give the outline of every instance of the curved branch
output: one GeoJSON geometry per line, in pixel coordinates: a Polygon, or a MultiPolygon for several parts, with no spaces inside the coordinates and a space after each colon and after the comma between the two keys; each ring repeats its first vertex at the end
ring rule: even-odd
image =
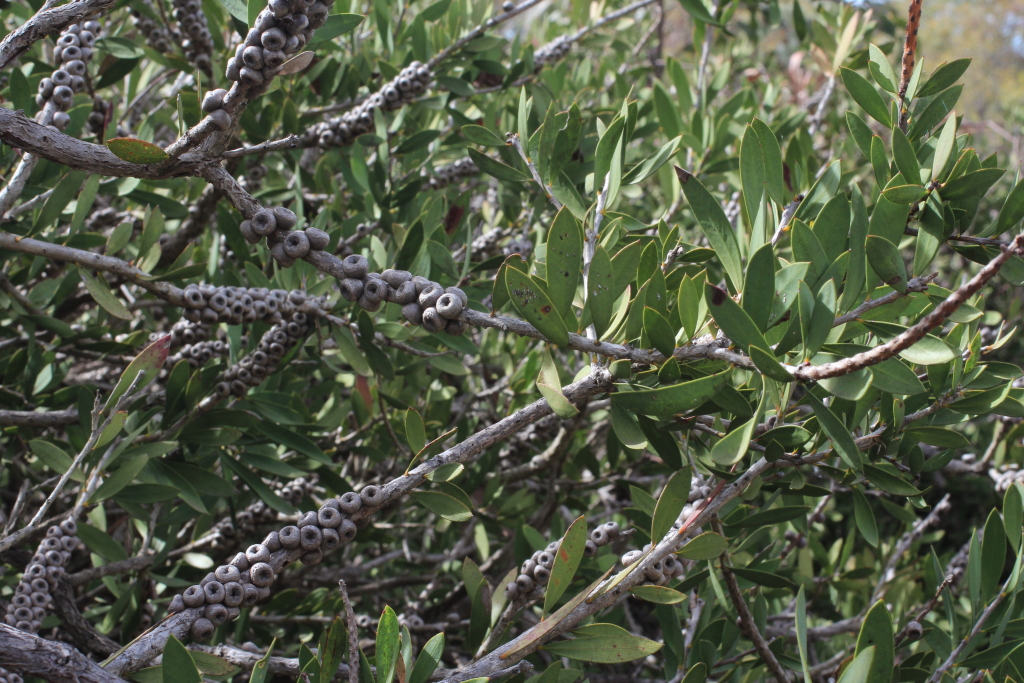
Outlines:
{"type": "Polygon", "coordinates": [[[52,683],[124,683],[123,679],[105,670],[69,645],[44,639],[0,622],[0,667],[24,676],[36,676],[52,683]]]}
{"type": "Polygon", "coordinates": [[[103,12],[114,6],[116,0],[75,0],[63,6],[45,8],[34,14],[30,19],[7,35],[0,43],[0,72],[34,43],[50,35],[58,33],[71,24],[81,22],[87,18],[103,12]]]}
{"type": "Polygon", "coordinates": [[[0,410],[0,426],[11,426],[41,428],[72,425],[78,422],[79,412],[77,408],[45,412],[4,410],[0,410]]]}

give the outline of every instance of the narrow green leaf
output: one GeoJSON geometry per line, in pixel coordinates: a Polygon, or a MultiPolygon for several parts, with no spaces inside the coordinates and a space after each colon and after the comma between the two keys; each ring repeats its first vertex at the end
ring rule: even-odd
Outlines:
{"type": "Polygon", "coordinates": [[[615,664],[633,661],[647,656],[661,649],[662,644],[639,636],[635,636],[624,631],[620,634],[585,637],[578,637],[571,640],[560,641],[544,645],[542,649],[555,656],[568,658],[580,661],[615,664]]]}
{"type": "Polygon", "coordinates": [[[440,663],[445,643],[444,632],[435,635],[424,645],[409,674],[407,683],[426,683],[437,668],[440,663]]]}
{"type": "Polygon", "coordinates": [[[957,119],[955,111],[952,112],[943,128],[939,138],[933,160],[931,179],[935,181],[940,179],[944,170],[955,147],[955,142],[957,127],[957,119]]]}
{"type": "Polygon", "coordinates": [[[857,527],[861,534],[867,542],[873,546],[877,547],[879,540],[877,526],[874,514],[866,497],[860,488],[855,486],[853,488],[854,496],[854,510],[857,527]]]}
{"type": "Polygon", "coordinates": [[[795,627],[802,671],[804,678],[804,683],[811,683],[811,679],[808,661],[807,630],[806,607],[806,598],[803,585],[798,592],[795,605],[795,627]]]}
{"type": "Polygon", "coordinates": [[[748,262],[742,300],[742,307],[760,332],[764,332],[768,327],[775,291],[775,268],[776,262],[771,243],[765,243],[750,258],[748,262]]]}
{"type": "Polygon", "coordinates": [[[830,440],[836,452],[849,467],[860,472],[862,468],[862,459],[859,451],[850,433],[836,415],[809,391],[806,396],[823,430],[830,440]]]}
{"type": "Polygon", "coordinates": [[[561,540],[555,554],[555,558],[545,592],[544,605],[544,612],[548,613],[553,609],[570,584],[583,557],[588,534],[585,516],[579,516],[570,526],[561,540]]]}
{"type": "Polygon", "coordinates": [[[904,496],[912,496],[919,495],[921,492],[907,482],[899,475],[885,469],[879,465],[874,465],[866,464],[863,468],[864,475],[874,486],[881,490],[893,495],[904,496]]]}
{"type": "Polygon", "coordinates": [[[731,298],[727,292],[709,283],[705,283],[705,300],[716,323],[729,339],[740,348],[745,351],[751,346],[756,346],[769,349],[769,345],[757,325],[745,311],[731,298]]]}
{"type": "Polygon", "coordinates": [[[573,300],[576,294],[581,272],[583,247],[583,235],[581,226],[568,208],[564,206],[556,215],[547,235],[546,277],[548,294],[557,311],[564,317],[570,314],[573,300]]]}
{"type": "Polygon", "coordinates": [[[172,633],[168,637],[164,647],[161,669],[165,683],[202,683],[202,675],[189,652],[172,633]]]}
{"type": "Polygon", "coordinates": [[[691,486],[692,474],[688,466],[671,475],[658,499],[657,505],[653,517],[651,535],[652,540],[661,540],[672,527],[688,500],[691,486]]]}
{"type": "Polygon", "coordinates": [[[472,511],[463,503],[454,497],[437,491],[412,491],[409,496],[435,514],[445,519],[457,522],[465,522],[473,517],[472,511]]]}
{"type": "Polygon", "coordinates": [[[340,663],[343,659],[343,655],[347,648],[346,629],[345,621],[340,616],[336,616],[329,627],[324,648],[318,652],[320,667],[323,677],[329,681],[337,671],[340,663]]]}
{"type": "Polygon", "coordinates": [[[720,535],[713,532],[705,532],[695,537],[686,543],[676,554],[681,558],[698,561],[703,561],[716,559],[724,553],[728,547],[728,541],[720,535]]]}
{"type": "Polygon", "coordinates": [[[530,182],[532,178],[513,167],[490,157],[472,148],[468,148],[468,154],[479,169],[484,172],[500,180],[512,182],[530,182]]]}
{"type": "Polygon", "coordinates": [[[887,200],[896,204],[914,204],[927,195],[927,190],[923,187],[919,185],[897,185],[899,186],[887,187],[881,192],[887,200]]]}
{"type": "Polygon", "coordinates": [[[158,163],[171,158],[162,148],[152,143],[132,138],[112,138],[105,143],[106,147],[117,157],[128,162],[147,165],[158,163]]]}
{"type": "Polygon", "coordinates": [[[562,391],[560,378],[549,350],[544,348],[542,365],[537,381],[538,390],[558,416],[563,419],[568,419],[578,415],[579,411],[565,396],[562,391]]]}
{"type": "Polygon", "coordinates": [[[611,395],[612,405],[640,414],[666,418],[693,409],[708,400],[729,379],[729,371],[666,387],[634,391],[619,391],[611,395]]]}
{"type": "Polygon", "coordinates": [[[854,659],[846,668],[839,679],[838,683],[873,683],[873,680],[881,680],[869,678],[873,671],[873,662],[876,649],[873,647],[869,647],[856,655],[854,659]]]}
{"type": "Polygon", "coordinates": [[[645,306],[643,310],[643,327],[653,347],[659,351],[667,358],[671,357],[675,348],[675,333],[667,319],[663,315],[653,308],[645,306]]]}
{"type": "Polygon", "coordinates": [[[741,426],[734,429],[714,445],[711,452],[711,456],[715,463],[724,467],[729,467],[740,461],[750,448],[750,440],[752,436],[756,420],[752,418],[741,426]]]}
{"type": "Polygon", "coordinates": [[[768,125],[759,119],[755,117],[751,122],[751,126],[758,137],[764,160],[765,178],[765,187],[768,197],[781,207],[786,204],[786,193],[784,182],[783,158],[778,138],[768,125]]]}
{"type": "Polygon", "coordinates": [[[855,654],[857,658],[863,653],[873,648],[874,654],[869,667],[866,681],[887,681],[891,680],[894,662],[894,635],[891,617],[883,601],[879,600],[869,610],[864,619],[858,636],[855,654]]]}
{"type": "Polygon", "coordinates": [[[742,269],[739,246],[735,232],[720,203],[704,186],[699,180],[687,171],[677,166],[675,170],[685,196],[705,235],[725,269],[733,291],[737,291],[743,284],[742,269]]]}
{"type": "Polygon", "coordinates": [[[887,58],[877,46],[869,44],[869,70],[876,83],[884,89],[891,93],[897,93],[897,81],[891,66],[887,58]]]}
{"type": "Polygon", "coordinates": [[[126,320],[132,320],[133,316],[124,305],[113,293],[102,278],[93,277],[83,268],[79,266],[78,271],[86,287],[93,299],[109,313],[114,316],[126,320]]]}
{"type": "Polygon", "coordinates": [[[394,677],[396,664],[400,651],[400,630],[397,616],[391,606],[385,606],[378,624],[375,647],[377,672],[376,683],[391,683],[394,677]]]}
{"type": "Polygon", "coordinates": [[[843,83],[852,97],[870,116],[887,128],[892,128],[890,109],[873,85],[861,75],[846,67],[841,67],[840,72],[843,83]]]}
{"type": "Polygon", "coordinates": [[[484,146],[501,147],[506,145],[505,140],[490,130],[482,126],[471,124],[462,126],[461,130],[464,136],[470,141],[476,144],[484,146]]]}
{"type": "Polygon", "coordinates": [[[276,643],[276,637],[272,642],[265,655],[257,661],[253,668],[249,681],[249,683],[264,683],[269,672],[269,665],[272,652],[276,643]]]}
{"type": "Polygon", "coordinates": [[[651,603],[660,604],[677,604],[685,600],[688,597],[684,594],[665,586],[649,585],[642,585],[631,588],[630,592],[633,596],[651,603]]]}
{"type": "Polygon", "coordinates": [[[1022,532],[1024,528],[1024,486],[1019,482],[1015,482],[1005,491],[1003,503],[1003,521],[1005,533],[1014,553],[1018,553],[1020,549],[1022,532]]]}
{"type": "Polygon", "coordinates": [[[936,68],[917,92],[917,97],[924,98],[938,94],[953,85],[966,71],[972,61],[969,57],[945,63],[936,68]]]}
{"type": "Polygon", "coordinates": [[[165,335],[155,340],[134,358],[123,372],[117,384],[108,397],[105,405],[107,409],[112,408],[133,383],[139,378],[135,387],[136,391],[146,386],[156,378],[163,367],[168,355],[171,342],[171,335],[165,335]]]}
{"type": "Polygon", "coordinates": [[[615,276],[612,261],[604,247],[598,245],[591,263],[587,280],[587,303],[599,338],[608,330],[613,314],[615,299],[615,276]]]}
{"type": "Polygon", "coordinates": [[[555,308],[547,293],[537,282],[524,272],[514,267],[507,267],[505,273],[506,284],[512,303],[521,315],[554,344],[564,346],[568,344],[569,332],[562,317],[555,308]]]}
{"type": "Polygon", "coordinates": [[[418,411],[413,408],[409,408],[406,412],[404,422],[406,437],[408,443],[413,453],[419,453],[426,444],[426,434],[423,420],[418,411]]]}
{"type": "Polygon", "coordinates": [[[921,169],[914,149],[907,137],[898,126],[892,129],[892,144],[894,160],[898,170],[903,176],[907,183],[916,184],[921,183],[921,169]]]}
{"type": "Polygon", "coordinates": [[[887,239],[874,235],[868,235],[866,242],[866,253],[872,267],[883,282],[901,293],[906,292],[908,279],[906,267],[901,254],[895,245],[887,239]]]}
{"type": "Polygon", "coordinates": [[[1002,521],[997,511],[991,510],[987,519],[982,540],[981,563],[982,567],[981,584],[982,600],[989,601],[999,589],[1001,577],[1006,557],[1006,535],[1002,521]]]}

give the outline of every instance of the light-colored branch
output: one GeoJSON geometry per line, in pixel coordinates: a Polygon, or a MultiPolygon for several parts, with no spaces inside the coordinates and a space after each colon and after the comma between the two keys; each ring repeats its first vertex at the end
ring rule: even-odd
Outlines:
{"type": "Polygon", "coordinates": [[[544,0],[525,0],[511,9],[492,17],[463,36],[459,40],[443,49],[427,62],[426,66],[433,71],[444,61],[461,50],[465,46],[477,38],[483,35],[490,29],[520,14],[530,8],[539,4],[544,0]]]}
{"type": "Polygon", "coordinates": [[[65,426],[77,423],[79,418],[79,413],[77,408],[63,410],[42,412],[28,411],[0,410],[0,426],[12,426],[38,428],[65,426]]]}
{"type": "Polygon", "coordinates": [[[556,209],[562,209],[562,204],[558,199],[554,197],[549,187],[544,182],[536,166],[531,159],[525,146],[528,142],[524,143],[520,138],[518,133],[510,133],[507,138],[507,143],[515,148],[521,158],[528,168],[534,180],[540,187],[548,199],[556,209]]]}
{"type": "Polygon", "coordinates": [[[357,621],[346,587],[344,580],[338,580],[339,591],[344,607],[348,640],[348,677],[349,683],[359,683],[359,673],[360,659],[359,655],[357,621]]]}
{"type": "Polygon", "coordinates": [[[27,21],[10,32],[0,43],[0,72],[36,42],[50,35],[55,35],[73,23],[80,23],[90,17],[104,12],[114,6],[116,0],[75,0],[59,7],[45,7],[36,13],[27,21]]]}
{"type": "Polygon", "coordinates": [[[0,622],[0,667],[27,677],[32,675],[54,683],[125,683],[121,678],[105,670],[69,645],[59,642],[47,640],[0,622]]]}
{"type": "Polygon", "coordinates": [[[256,154],[263,154],[274,151],[299,148],[300,138],[296,135],[292,134],[283,139],[264,142],[259,144],[226,151],[221,154],[222,158],[234,158],[256,154]]]}

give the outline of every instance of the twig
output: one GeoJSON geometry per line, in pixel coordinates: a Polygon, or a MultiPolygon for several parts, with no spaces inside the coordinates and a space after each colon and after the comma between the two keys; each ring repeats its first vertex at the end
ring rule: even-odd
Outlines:
{"type": "Polygon", "coordinates": [[[338,580],[339,591],[344,607],[346,618],[346,626],[349,647],[348,674],[349,683],[358,683],[359,679],[359,669],[360,663],[358,643],[358,633],[355,613],[354,612],[346,588],[345,580],[338,580]]]}
{"type": "Polygon", "coordinates": [[[34,676],[53,683],[124,683],[123,679],[112,673],[107,671],[67,644],[48,640],[4,624],[0,622],[0,667],[20,674],[26,677],[34,676]]]}
{"type": "Polygon", "coordinates": [[[884,587],[893,577],[896,566],[902,556],[909,548],[911,544],[921,536],[928,527],[938,522],[940,515],[950,508],[950,494],[946,493],[925,518],[917,522],[908,533],[903,536],[896,545],[883,570],[876,585],[869,603],[873,603],[882,596],[884,587]]]}
{"type": "MultiPolygon", "coordinates": [[[[954,576],[951,574],[946,576],[933,595],[912,621],[920,622],[925,619],[936,606],[944,590],[948,588],[954,581],[954,576]]],[[[894,638],[894,646],[899,647],[903,640],[908,637],[908,628],[911,622],[907,623],[894,638]]]]}
{"type": "Polygon", "coordinates": [[[40,428],[65,426],[77,423],[79,418],[79,413],[77,407],[64,410],[42,412],[28,411],[0,410],[0,426],[13,426],[35,428],[40,428]]]}
{"type": "Polygon", "coordinates": [[[543,1],[544,0],[526,0],[507,11],[494,16],[472,30],[455,42],[442,50],[427,62],[426,66],[433,71],[442,62],[458,52],[466,45],[484,34],[488,30],[512,18],[543,1]]]}
{"type": "Polygon", "coordinates": [[[914,70],[921,16],[921,8],[922,0],[910,0],[904,47],[901,64],[901,74],[898,92],[900,104],[899,126],[905,133],[908,127],[908,120],[909,110],[905,98],[909,83],[914,70]]]}
{"type": "Polygon", "coordinates": [[[959,658],[965,648],[981,631],[985,623],[991,615],[1002,602],[1008,594],[1010,581],[1015,580],[1015,576],[1012,572],[1002,587],[1000,591],[986,607],[973,626],[969,635],[960,641],[945,661],[936,669],[928,680],[928,683],[937,683],[942,679],[943,675],[959,658]]]}
{"type": "Polygon", "coordinates": [[[519,133],[509,133],[507,137],[506,143],[514,147],[529,170],[533,178],[556,209],[562,209],[562,204],[558,199],[554,197],[550,189],[544,182],[537,168],[530,158],[528,153],[519,137],[519,133]]]}
{"type": "Polygon", "coordinates": [[[770,242],[774,248],[791,221],[804,197],[802,194],[797,194],[789,205],[784,210],[782,216],[775,232],[770,242]]]}
{"type": "Polygon", "coordinates": [[[285,138],[278,140],[269,141],[255,145],[224,151],[221,156],[225,158],[236,158],[254,154],[260,154],[285,149],[294,149],[298,147],[300,143],[299,136],[292,134],[285,138]]]}
{"type": "Polygon", "coordinates": [[[878,307],[886,305],[906,296],[911,293],[927,291],[928,284],[937,277],[939,273],[933,273],[927,276],[912,278],[907,284],[906,292],[893,291],[881,297],[865,302],[847,314],[837,317],[833,323],[833,327],[852,322],[868,311],[878,307]]]}

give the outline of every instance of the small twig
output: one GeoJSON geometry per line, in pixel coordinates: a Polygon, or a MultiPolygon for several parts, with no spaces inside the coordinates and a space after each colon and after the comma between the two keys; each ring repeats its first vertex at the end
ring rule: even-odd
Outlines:
{"type": "Polygon", "coordinates": [[[898,92],[900,103],[899,126],[905,133],[908,127],[909,110],[905,97],[914,70],[921,16],[921,8],[922,0],[910,0],[904,47],[902,58],[900,82],[898,92]]]}
{"type": "Polygon", "coordinates": [[[348,655],[348,675],[349,683],[358,683],[359,679],[359,669],[360,663],[358,643],[358,629],[355,615],[346,588],[346,584],[344,580],[338,580],[339,590],[345,611],[349,650],[348,655]]]}
{"type": "Polygon", "coordinates": [[[255,154],[260,154],[285,149],[293,149],[298,147],[300,143],[299,136],[292,134],[285,138],[278,140],[269,141],[254,145],[226,151],[222,153],[222,157],[227,158],[235,158],[255,154]]]}
{"type": "Polygon", "coordinates": [[[797,194],[789,205],[784,210],[776,230],[771,240],[772,247],[775,246],[790,223],[804,197],[802,194],[797,194]]]}
{"type": "MultiPolygon", "coordinates": [[[[925,619],[936,606],[944,590],[950,586],[954,580],[954,576],[951,574],[946,576],[932,597],[918,613],[912,621],[920,622],[925,619]]],[[[894,646],[899,647],[903,640],[907,638],[908,634],[908,628],[911,622],[908,622],[894,638],[894,646]]]]}
{"type": "Polygon", "coordinates": [[[508,133],[506,143],[514,147],[528,168],[533,178],[556,209],[562,209],[562,203],[554,197],[549,188],[544,182],[537,168],[530,158],[528,153],[519,137],[518,133],[508,133]]]}

